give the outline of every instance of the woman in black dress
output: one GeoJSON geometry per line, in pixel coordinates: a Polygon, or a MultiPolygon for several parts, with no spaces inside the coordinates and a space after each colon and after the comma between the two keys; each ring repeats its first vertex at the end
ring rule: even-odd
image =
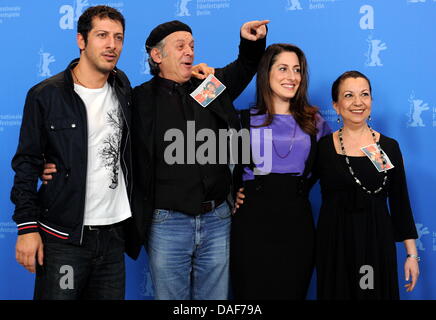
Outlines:
{"type": "Polygon", "coordinates": [[[403,241],[408,255],[404,266],[406,280],[412,280],[406,285],[407,291],[412,291],[416,283],[419,274],[417,250],[415,244],[417,234],[409,200],[401,152],[397,141],[381,134],[370,128],[367,121],[370,116],[372,100],[370,83],[366,76],[356,71],[349,71],[341,75],[332,86],[333,107],[343,120],[343,127],[335,132],[322,138],[318,144],[316,170],[320,180],[322,195],[322,202],[317,231],[316,265],[317,271],[317,290],[319,299],[399,299],[396,248],[395,242],[403,241]],[[367,151],[368,156],[363,152],[362,147],[367,151]]]}
{"type": "Polygon", "coordinates": [[[307,98],[307,64],[304,54],[298,47],[288,44],[273,44],[267,48],[258,68],[257,79],[257,99],[255,108],[241,111],[242,126],[250,131],[250,148],[253,160],[250,165],[238,166],[234,171],[239,172],[245,187],[245,203],[233,217],[232,225],[230,259],[232,286],[235,299],[305,299],[314,266],[315,230],[308,195],[310,185],[308,178],[313,165],[316,148],[316,141],[322,136],[331,132],[326,123],[319,114],[317,109],[309,104],[307,98]],[[264,161],[262,161],[255,150],[263,151],[264,161]]]}

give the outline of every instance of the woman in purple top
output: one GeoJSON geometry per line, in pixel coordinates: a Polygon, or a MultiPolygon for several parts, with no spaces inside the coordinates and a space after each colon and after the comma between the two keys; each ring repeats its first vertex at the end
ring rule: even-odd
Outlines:
{"type": "Polygon", "coordinates": [[[245,196],[244,203],[234,215],[232,225],[231,250],[231,274],[234,299],[305,299],[314,266],[314,226],[308,194],[311,184],[309,179],[315,154],[317,140],[330,132],[329,127],[319,114],[317,108],[310,105],[307,98],[308,77],[306,59],[303,52],[297,47],[289,44],[274,44],[268,47],[259,65],[257,76],[257,99],[255,107],[241,112],[242,126],[250,130],[251,154],[251,165],[237,165],[235,176],[239,175],[245,196]]]}

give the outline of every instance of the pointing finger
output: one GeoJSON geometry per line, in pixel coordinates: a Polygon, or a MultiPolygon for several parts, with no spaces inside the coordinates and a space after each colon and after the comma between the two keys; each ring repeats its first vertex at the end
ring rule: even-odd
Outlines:
{"type": "Polygon", "coordinates": [[[260,27],[260,26],[268,24],[271,21],[269,20],[263,20],[259,21],[254,21],[253,27],[260,27]]]}

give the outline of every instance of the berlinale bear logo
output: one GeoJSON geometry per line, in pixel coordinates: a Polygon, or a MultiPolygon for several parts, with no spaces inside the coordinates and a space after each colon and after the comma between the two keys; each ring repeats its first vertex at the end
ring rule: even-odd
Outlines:
{"type": "Polygon", "coordinates": [[[425,127],[425,125],[421,116],[422,112],[431,109],[428,107],[428,103],[424,103],[424,101],[416,98],[414,93],[413,92],[410,96],[409,100],[410,108],[409,112],[407,115],[409,119],[408,123],[408,127],[425,127]]]}
{"type": "Polygon", "coordinates": [[[56,61],[54,56],[50,53],[48,52],[44,52],[43,48],[41,48],[39,52],[40,58],[39,64],[38,67],[38,76],[43,77],[48,77],[52,76],[51,71],[49,67],[50,64],[56,61]]]}
{"type": "Polygon", "coordinates": [[[422,243],[421,237],[424,235],[430,234],[430,232],[427,227],[420,223],[416,223],[416,227],[418,234],[418,239],[416,239],[416,245],[418,250],[425,251],[425,247],[423,245],[423,241],[422,243]]]}
{"type": "Polygon", "coordinates": [[[286,1],[288,2],[286,9],[287,10],[302,10],[301,4],[300,4],[299,0],[290,0],[286,1]]]}
{"type": "Polygon", "coordinates": [[[371,67],[376,66],[383,66],[379,55],[381,51],[386,50],[387,48],[386,44],[381,41],[382,40],[376,39],[372,39],[372,36],[369,36],[367,40],[368,44],[368,51],[366,55],[367,58],[366,65],[371,67]]]}
{"type": "Polygon", "coordinates": [[[188,3],[192,1],[193,0],[181,0],[176,3],[177,11],[176,16],[181,16],[179,17],[187,16],[191,16],[188,9],[188,3]]]}

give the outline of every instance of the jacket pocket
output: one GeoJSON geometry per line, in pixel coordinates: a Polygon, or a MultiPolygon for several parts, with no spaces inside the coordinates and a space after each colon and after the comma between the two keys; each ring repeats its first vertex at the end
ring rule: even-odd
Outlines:
{"type": "Polygon", "coordinates": [[[48,120],[46,124],[48,130],[54,132],[62,130],[72,129],[73,130],[77,129],[78,125],[76,120],[74,119],[68,118],[66,119],[58,119],[48,120]]]}
{"type": "Polygon", "coordinates": [[[53,176],[60,176],[61,174],[68,178],[69,171],[64,168],[74,168],[77,164],[78,155],[80,155],[87,150],[83,136],[83,130],[81,130],[81,126],[77,119],[71,118],[56,118],[54,119],[50,119],[45,123],[48,139],[47,148],[45,156],[47,163],[56,163],[57,174],[53,176]]]}
{"type": "Polygon", "coordinates": [[[52,119],[45,122],[48,139],[49,153],[52,153],[47,155],[49,160],[51,155],[61,160],[61,164],[65,167],[71,167],[71,161],[75,156],[76,153],[87,149],[87,146],[81,146],[84,144],[83,135],[83,131],[80,123],[76,119],[70,118],[63,119],[52,119]]]}

